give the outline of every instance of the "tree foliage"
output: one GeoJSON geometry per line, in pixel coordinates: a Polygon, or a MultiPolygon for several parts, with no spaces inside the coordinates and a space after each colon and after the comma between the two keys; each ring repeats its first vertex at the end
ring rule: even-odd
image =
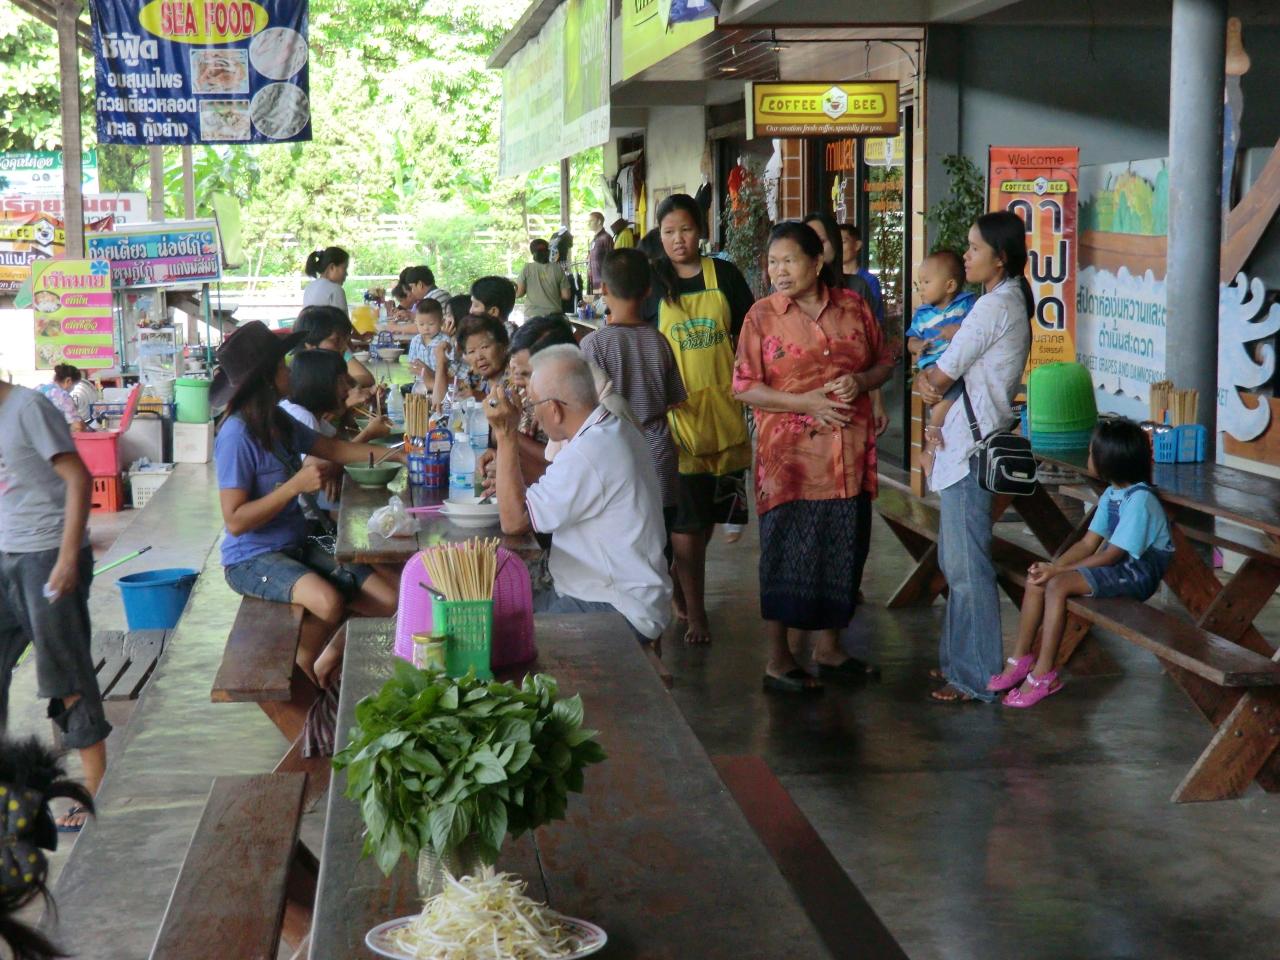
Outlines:
{"type": "MultiPolygon", "coordinates": [[[[208,196],[223,191],[241,198],[249,272],[296,275],[308,250],[336,243],[352,251],[358,273],[392,273],[408,263],[427,261],[455,287],[479,273],[508,271],[522,256],[526,240],[525,219],[528,213],[554,214],[559,208],[559,174],[555,166],[505,181],[497,177],[502,75],[485,67],[490,52],[527,6],[527,0],[459,0],[429,4],[395,0],[310,0],[312,142],[298,144],[194,147],[197,215],[208,215],[208,196]]],[[[0,0],[0,150],[59,147],[57,54],[55,33],[0,0]]],[[[102,189],[146,190],[147,150],[139,147],[100,148],[102,189]]],[[[602,205],[599,149],[576,158],[571,186],[577,216],[602,205]]],[[[179,148],[165,148],[166,208],[170,216],[182,215],[182,193],[179,148]]],[[[86,145],[93,144],[92,64],[82,56],[86,145]]]]}

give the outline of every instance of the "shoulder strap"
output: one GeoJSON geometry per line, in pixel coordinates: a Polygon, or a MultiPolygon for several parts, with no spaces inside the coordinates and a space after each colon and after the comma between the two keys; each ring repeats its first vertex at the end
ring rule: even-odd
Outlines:
{"type": "Polygon", "coordinates": [[[702,261],[704,285],[707,291],[718,289],[718,277],[714,258],[708,257],[703,257],[702,261]]]}
{"type": "Polygon", "coordinates": [[[960,382],[964,404],[969,423],[975,442],[981,443],[983,439],[977,420],[976,415],[967,392],[967,385],[962,377],[960,382]]]}

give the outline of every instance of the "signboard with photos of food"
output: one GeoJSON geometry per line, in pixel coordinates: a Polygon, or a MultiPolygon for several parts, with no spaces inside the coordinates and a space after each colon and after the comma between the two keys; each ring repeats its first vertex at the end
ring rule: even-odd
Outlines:
{"type": "Polygon", "coordinates": [[[41,259],[32,264],[33,313],[35,328],[35,369],[46,370],[65,362],[84,369],[99,369],[113,366],[115,362],[110,264],[102,260],[41,259]]]}
{"type": "MultiPolygon", "coordinates": [[[[42,211],[28,212],[16,212],[0,207],[0,296],[16,295],[31,276],[32,265],[42,259],[62,256],[65,248],[65,231],[63,218],[42,211]]],[[[85,223],[86,229],[106,232],[113,228],[114,218],[110,215],[90,220],[90,215],[86,210],[85,223]]]]}
{"type": "Polygon", "coordinates": [[[115,0],[91,0],[94,32],[97,131],[99,142],[119,144],[268,143],[311,140],[307,0],[115,0]]]}
{"type": "Polygon", "coordinates": [[[113,288],[120,289],[178,284],[196,284],[218,280],[221,276],[221,259],[216,222],[212,220],[174,221],[159,224],[126,225],[109,232],[86,234],[87,253],[90,257],[110,261],[113,288]]]}

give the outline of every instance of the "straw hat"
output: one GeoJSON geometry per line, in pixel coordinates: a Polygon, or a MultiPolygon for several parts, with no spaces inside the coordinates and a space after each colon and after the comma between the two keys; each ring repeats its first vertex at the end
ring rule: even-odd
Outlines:
{"type": "Polygon", "coordinates": [[[236,395],[242,387],[263,375],[273,373],[282,359],[304,339],[305,332],[292,333],[286,336],[274,334],[262,321],[252,321],[240,327],[226,337],[216,353],[217,369],[213,378],[210,394],[210,403],[216,407],[226,406],[236,395]]]}

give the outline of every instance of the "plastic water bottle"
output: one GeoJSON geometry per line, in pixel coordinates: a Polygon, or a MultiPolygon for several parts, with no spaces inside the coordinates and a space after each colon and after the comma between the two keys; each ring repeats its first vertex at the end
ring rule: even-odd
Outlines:
{"type": "Polygon", "coordinates": [[[391,387],[387,405],[387,413],[392,422],[396,424],[403,424],[404,420],[404,412],[403,395],[398,385],[394,384],[391,387]]]}
{"type": "Polygon", "coordinates": [[[476,456],[465,434],[454,433],[449,456],[449,492],[451,497],[474,497],[474,483],[476,467],[476,456]]]}
{"type": "Polygon", "coordinates": [[[478,454],[488,448],[489,434],[490,428],[482,406],[472,401],[467,413],[467,431],[472,449],[478,454]]]}

